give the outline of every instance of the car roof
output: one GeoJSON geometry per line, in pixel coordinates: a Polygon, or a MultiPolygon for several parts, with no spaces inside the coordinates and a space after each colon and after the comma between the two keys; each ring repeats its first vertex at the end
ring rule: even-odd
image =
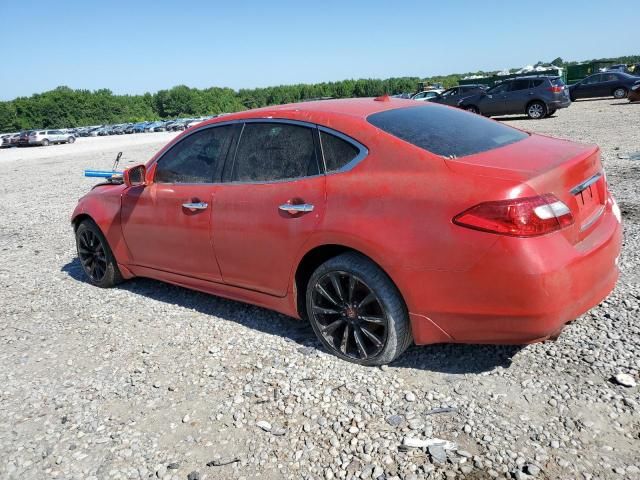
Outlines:
{"type": "Polygon", "coordinates": [[[386,96],[372,98],[336,99],[296,103],[259,108],[230,114],[204,121],[202,125],[210,124],[242,119],[259,118],[284,118],[315,122],[322,118],[339,117],[363,120],[370,115],[383,111],[406,107],[413,107],[420,106],[419,102],[409,99],[394,98],[386,96]]]}

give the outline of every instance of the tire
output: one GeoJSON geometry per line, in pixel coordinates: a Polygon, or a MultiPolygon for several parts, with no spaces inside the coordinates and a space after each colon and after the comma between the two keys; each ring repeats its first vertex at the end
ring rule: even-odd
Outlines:
{"type": "Polygon", "coordinates": [[[543,102],[539,101],[533,101],[527,106],[526,113],[530,118],[536,120],[544,118],[547,114],[547,107],[543,102]]]}
{"type": "Polygon", "coordinates": [[[306,290],[306,307],[310,323],[319,340],[331,353],[346,361],[370,366],[387,364],[399,357],[412,342],[412,338],[407,309],[399,291],[390,279],[378,266],[362,255],[355,253],[345,253],[330,259],[318,267],[309,280],[306,290]]]}
{"type": "Polygon", "coordinates": [[[72,136],[68,138],[67,143],[71,144],[75,142],[75,137],[72,136]]]}
{"type": "Polygon", "coordinates": [[[97,225],[91,220],[83,220],[76,229],[76,244],[78,256],[83,270],[88,280],[92,285],[103,288],[109,288],[115,286],[123,280],[114,257],[108,243],[97,225]]]}
{"type": "Polygon", "coordinates": [[[613,92],[613,97],[616,99],[622,99],[626,97],[627,95],[627,91],[625,88],[621,87],[616,89],[613,92]]]}
{"type": "Polygon", "coordinates": [[[478,108],[476,106],[472,105],[467,105],[469,106],[465,106],[464,109],[465,110],[472,113],[478,114],[480,113],[478,108]]]}
{"type": "Polygon", "coordinates": [[[44,139],[42,142],[42,146],[49,146],[50,143],[48,139],[44,139]]]}

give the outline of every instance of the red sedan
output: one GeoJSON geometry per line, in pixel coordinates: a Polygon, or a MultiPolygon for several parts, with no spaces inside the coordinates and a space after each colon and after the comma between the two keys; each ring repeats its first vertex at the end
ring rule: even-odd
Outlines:
{"type": "Polygon", "coordinates": [[[523,344],[556,337],[564,325],[603,300],[613,288],[618,276],[617,261],[621,246],[621,213],[607,186],[598,147],[527,133],[471,113],[441,105],[385,98],[338,100],[269,107],[220,117],[183,132],[146,163],[126,170],[123,181],[97,186],[81,199],[72,216],[79,258],[91,284],[107,288],[134,276],[149,277],[181,286],[266,307],[296,318],[307,318],[324,346],[342,359],[369,365],[390,363],[412,343],[454,342],[523,344]]]}

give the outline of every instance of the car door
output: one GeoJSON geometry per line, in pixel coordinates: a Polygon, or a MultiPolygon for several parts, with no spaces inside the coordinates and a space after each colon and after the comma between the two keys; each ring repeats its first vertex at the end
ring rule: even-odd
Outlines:
{"type": "Polygon", "coordinates": [[[503,82],[503,83],[487,91],[487,95],[481,97],[480,106],[481,113],[487,115],[502,115],[506,110],[506,101],[511,82],[503,82]]]}
{"type": "Polygon", "coordinates": [[[452,106],[455,106],[461,97],[459,94],[461,88],[455,87],[450,89],[449,89],[442,93],[440,97],[439,103],[441,103],[452,106]]]}
{"type": "Polygon", "coordinates": [[[286,294],[294,260],[325,214],[325,177],[321,171],[316,127],[293,122],[261,120],[245,122],[233,159],[225,166],[224,183],[216,194],[213,213],[214,245],[224,281],[229,284],[279,296],[286,294]]]}
{"type": "Polygon", "coordinates": [[[213,245],[212,217],[214,196],[220,185],[221,170],[232,141],[235,125],[205,127],[184,137],[163,154],[149,170],[154,179],[148,185],[128,188],[123,194],[121,217],[124,238],[133,258],[132,264],[206,280],[221,282],[220,270],[216,261],[213,245]]]}
{"type": "Polygon", "coordinates": [[[602,74],[594,74],[589,77],[585,78],[578,87],[575,97],[578,98],[590,98],[599,96],[598,87],[601,82],[602,74]]]}
{"type": "Polygon", "coordinates": [[[510,87],[504,96],[503,114],[518,114],[523,113],[528,102],[533,94],[531,88],[531,83],[530,79],[517,79],[510,82],[510,87]]]}

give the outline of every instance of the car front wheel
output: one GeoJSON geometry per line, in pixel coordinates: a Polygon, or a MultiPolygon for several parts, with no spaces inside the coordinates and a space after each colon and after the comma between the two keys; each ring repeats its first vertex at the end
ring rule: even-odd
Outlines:
{"type": "Polygon", "coordinates": [[[626,89],[622,88],[617,88],[613,93],[613,97],[616,99],[621,99],[626,97],[627,96],[627,92],[626,89]]]}
{"type": "Polygon", "coordinates": [[[345,360],[364,365],[381,365],[389,363],[401,355],[412,342],[411,331],[406,307],[400,293],[390,279],[378,266],[362,255],[355,253],[345,253],[329,260],[320,266],[311,276],[306,291],[306,308],[311,325],[322,344],[332,353],[345,360]]]}
{"type": "Polygon", "coordinates": [[[533,101],[527,108],[527,115],[532,119],[541,119],[545,117],[547,113],[546,105],[544,103],[537,101],[533,101]]]}
{"type": "Polygon", "coordinates": [[[469,112],[477,114],[479,113],[479,109],[476,106],[470,105],[469,106],[465,106],[464,109],[469,112]]]}
{"type": "Polygon", "coordinates": [[[88,219],[81,222],[76,231],[76,242],[78,257],[84,272],[91,284],[103,288],[109,288],[121,282],[122,278],[116,262],[111,250],[105,238],[100,230],[94,222],[88,219]]]}

